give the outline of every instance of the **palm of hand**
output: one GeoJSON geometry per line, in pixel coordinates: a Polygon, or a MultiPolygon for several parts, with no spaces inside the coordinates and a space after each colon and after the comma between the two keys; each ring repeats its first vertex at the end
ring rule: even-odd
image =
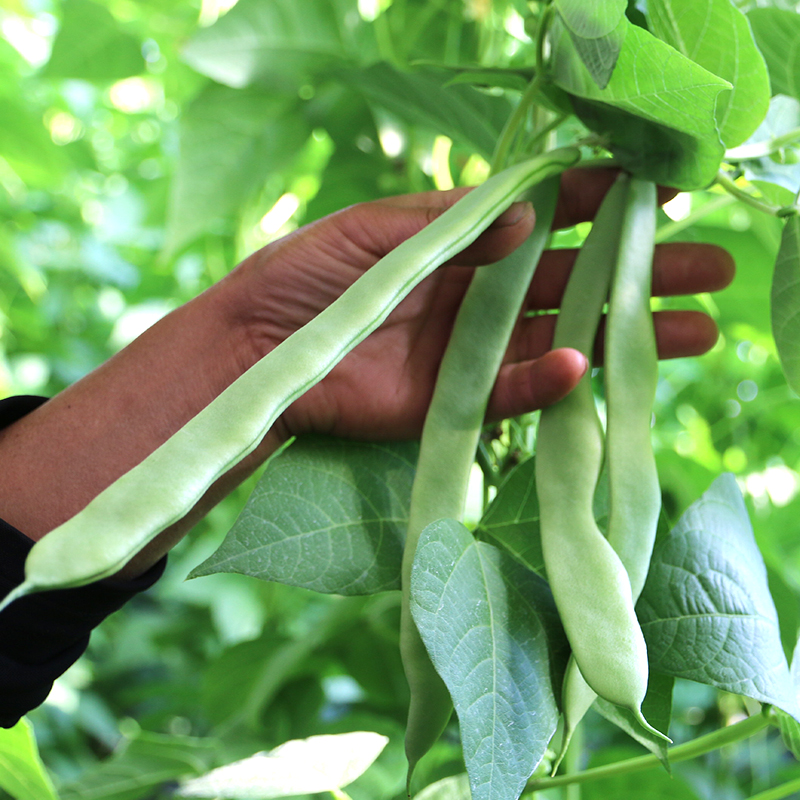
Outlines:
{"type": "MultiPolygon", "coordinates": [[[[291,405],[281,419],[287,433],[321,432],[345,437],[375,439],[397,439],[418,437],[431,398],[440,361],[461,300],[477,265],[498,261],[519,245],[532,230],[533,214],[519,209],[494,225],[452,263],[441,268],[415,288],[376,331],[349,354],[324,380],[291,405]]],[[[243,263],[256,309],[249,327],[258,357],[265,354],[339,297],[360,275],[403,240],[417,232],[463,192],[459,190],[397,198],[355,206],[311,224],[264,248],[243,263]]],[[[553,315],[521,319],[515,331],[489,405],[489,416],[499,418],[528,412],[557,401],[574,387],[585,369],[585,359],[573,350],[549,351],[553,326],[553,315]]],[[[722,288],[733,277],[730,257],[721,249],[698,245],[670,245],[660,249],[656,259],[654,282],[663,294],[686,294],[722,288]]],[[[656,320],[661,357],[702,353],[711,347],[716,339],[716,328],[705,315],[694,312],[665,312],[656,320]]],[[[552,309],[557,307],[575,253],[561,250],[544,254],[525,304],[527,309],[552,309]]],[[[562,224],[571,224],[592,214],[608,180],[592,174],[588,194],[579,192],[580,180],[573,182],[573,202],[562,183],[562,224]]]]}

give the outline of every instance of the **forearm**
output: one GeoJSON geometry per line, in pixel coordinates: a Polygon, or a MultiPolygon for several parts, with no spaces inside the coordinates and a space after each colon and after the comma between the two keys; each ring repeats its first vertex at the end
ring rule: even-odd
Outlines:
{"type": "MultiPolygon", "coordinates": [[[[160,321],[113,358],[27,416],[0,433],[0,516],[35,541],[83,508],[97,494],[153,451],[203,408],[259,357],[248,339],[248,330],[239,308],[238,281],[234,278],[224,281],[160,321]]],[[[120,573],[125,577],[135,576],[156,562],[208,509],[243,479],[282,442],[277,432],[271,432],[256,452],[217,482],[189,515],[164,533],[120,573]]]]}

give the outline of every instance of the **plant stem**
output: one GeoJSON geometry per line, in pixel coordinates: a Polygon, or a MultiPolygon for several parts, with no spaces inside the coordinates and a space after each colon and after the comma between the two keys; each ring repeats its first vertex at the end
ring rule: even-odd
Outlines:
{"type": "MultiPolygon", "coordinates": [[[[670,763],[676,763],[698,757],[724,746],[747,738],[769,726],[772,722],[762,713],[672,748],[668,752],[670,763]]],[[[527,790],[541,790],[553,787],[585,782],[639,771],[661,766],[660,761],[653,753],[638,757],[589,769],[579,773],[548,778],[535,779],[528,782],[527,790]]]]}
{"type": "Polygon", "coordinates": [[[800,777],[796,779],[752,796],[749,800],[781,800],[796,792],[800,791],[800,777]]]}
{"type": "Polygon", "coordinates": [[[779,216],[781,208],[764,202],[756,198],[748,192],[740,187],[727,175],[720,170],[717,174],[715,182],[733,196],[741,201],[762,212],[774,216],[779,216]]]}
{"type": "Polygon", "coordinates": [[[547,29],[553,13],[552,7],[548,7],[542,15],[537,34],[535,76],[523,94],[515,110],[507,121],[499,139],[493,157],[491,167],[491,174],[498,172],[506,165],[516,137],[523,126],[527,115],[535,101],[543,83],[544,69],[544,42],[547,29]]]}

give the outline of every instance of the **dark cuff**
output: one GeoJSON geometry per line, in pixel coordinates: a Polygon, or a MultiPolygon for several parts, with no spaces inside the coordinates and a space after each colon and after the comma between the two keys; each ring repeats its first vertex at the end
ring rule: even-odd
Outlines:
{"type": "MultiPolygon", "coordinates": [[[[166,563],[165,557],[143,575],[133,580],[108,579],[77,588],[44,592],[20,598],[0,613],[0,727],[11,727],[26,713],[42,703],[47,696],[55,679],[65,672],[80,656],[88,645],[90,631],[137,594],[151,587],[162,576],[166,563]]],[[[0,519],[0,598],[24,581],[24,560],[34,543],[20,531],[0,519]]],[[[47,398],[22,396],[0,401],[0,427],[7,426],[44,403],[47,398]]]]}

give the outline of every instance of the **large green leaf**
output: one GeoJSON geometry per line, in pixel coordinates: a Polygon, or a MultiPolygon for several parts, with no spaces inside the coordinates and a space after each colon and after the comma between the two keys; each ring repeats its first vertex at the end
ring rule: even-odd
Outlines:
{"type": "Polygon", "coordinates": [[[717,100],[716,116],[721,138],[726,147],[733,147],[745,141],[758,126],[767,111],[770,94],[769,77],[764,59],[757,47],[746,17],[727,0],[707,0],[703,2],[686,3],[679,0],[648,0],[648,17],[654,33],[684,55],[710,72],[730,82],[733,88],[730,93],[722,93],[717,100]]]}
{"type": "Polygon", "coordinates": [[[219,572],[235,572],[327,593],[358,595],[399,588],[400,568],[417,448],[416,443],[362,443],[322,438],[301,439],[269,464],[240,517],[216,553],[191,573],[192,578],[219,572]]]}
{"type": "Polygon", "coordinates": [[[312,736],[306,739],[289,741],[272,750],[218,768],[204,775],[184,781],[175,793],[180,797],[218,798],[222,797],[253,798],[261,800],[316,793],[333,792],[350,784],[372,764],[389,741],[387,737],[371,732],[357,731],[343,734],[312,736]]]}
{"type": "Polygon", "coordinates": [[[27,720],[23,718],[11,729],[0,729],[0,788],[17,800],[56,800],[56,795],[51,781],[40,759],[32,728],[27,720]]]}
{"type": "Polygon", "coordinates": [[[791,679],[781,643],[778,619],[768,588],[766,570],[757,547],[739,488],[733,476],[727,473],[716,480],[702,498],[689,508],[669,535],[657,544],[646,584],[637,607],[653,669],[677,677],[686,678],[781,707],[793,715],[799,713],[791,679]]]}
{"type": "Polygon", "coordinates": [[[282,80],[294,85],[308,80],[311,75],[335,62],[351,59],[363,63],[374,57],[374,46],[364,34],[360,20],[351,3],[327,0],[241,0],[234,8],[211,27],[199,31],[186,46],[183,53],[184,59],[195,69],[221,83],[240,88],[260,79],[282,80]]]}
{"type": "Polygon", "coordinates": [[[300,151],[310,134],[310,128],[297,111],[297,101],[254,88],[239,90],[217,85],[209,85],[186,110],[180,122],[180,153],[175,176],[171,182],[166,237],[166,251],[171,254],[197,237],[207,233],[231,233],[235,228],[234,219],[242,206],[273,172],[278,172],[300,151]]]}
{"type": "Polygon", "coordinates": [[[785,94],[800,99],[800,15],[795,12],[774,8],[758,8],[750,11],[747,16],[750,21],[756,41],[767,63],[773,94],[785,94]]]}
{"type": "Polygon", "coordinates": [[[451,694],[461,727],[461,739],[474,800],[515,800],[543,756],[559,720],[557,704],[567,648],[553,600],[544,581],[489,544],[475,541],[469,531],[456,520],[439,520],[422,531],[411,576],[411,612],[432,660],[451,694]]]}
{"type": "Polygon", "coordinates": [[[584,66],[564,26],[556,24],[553,29],[552,68],[555,82],[571,95],[576,113],[588,127],[605,139],[609,148],[627,169],[646,178],[687,190],[703,187],[713,180],[724,152],[716,127],[715,109],[718,95],[731,86],[728,82],[712,74],[638,26],[629,24],[616,67],[607,87],[600,89],[584,66]]]}
{"type": "Polygon", "coordinates": [[[800,393],[800,214],[795,214],[786,219],[779,252],[776,259],[771,292],[771,313],[773,334],[783,370],[788,383],[796,393],[800,393]]]}
{"type": "Polygon", "coordinates": [[[67,0],[63,4],[63,16],[59,31],[54,41],[51,56],[42,74],[49,77],[82,79],[88,81],[111,82],[143,72],[145,67],[141,43],[130,33],[122,29],[107,7],[91,0],[67,0]]]}
{"type": "Polygon", "coordinates": [[[624,16],[627,8],[627,0],[598,0],[588,3],[583,0],[555,0],[555,5],[570,30],[582,38],[599,38],[610,34],[618,25],[624,16]]]}
{"type": "Polygon", "coordinates": [[[427,68],[408,73],[399,71],[383,62],[364,69],[343,72],[342,79],[348,84],[360,89],[371,103],[386,109],[405,122],[426,127],[435,132],[445,134],[456,142],[472,149],[487,158],[491,157],[497,139],[511,110],[511,106],[506,98],[487,94],[467,85],[445,85],[451,76],[449,72],[427,68]]]}

